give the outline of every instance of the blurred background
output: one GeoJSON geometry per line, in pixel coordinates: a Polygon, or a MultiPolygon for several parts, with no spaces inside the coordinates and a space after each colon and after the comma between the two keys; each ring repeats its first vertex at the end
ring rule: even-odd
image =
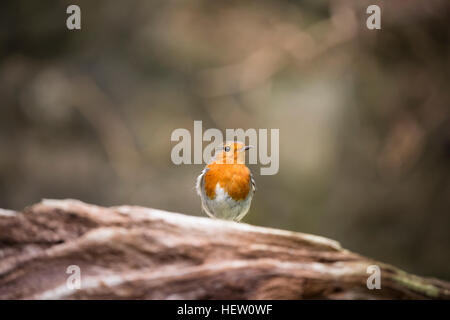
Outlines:
{"type": "Polygon", "coordinates": [[[200,201],[194,190],[195,180],[204,165],[173,165],[170,158],[171,149],[176,143],[169,140],[174,129],[185,128],[193,132],[193,120],[203,120],[203,128],[280,128],[280,170],[276,176],[259,176],[259,165],[251,166],[258,188],[251,209],[244,222],[331,237],[349,249],[422,275],[450,279],[450,27],[450,4],[449,0],[333,1],[319,0],[195,1],[88,1],[3,1],[0,5],[0,208],[21,209],[44,198],[74,198],[100,205],[134,204],[200,216],[200,201]],[[81,31],[69,31],[66,26],[68,4],[78,4],[81,8],[81,31]],[[381,30],[368,30],[366,9],[371,3],[381,6],[381,30]]]}

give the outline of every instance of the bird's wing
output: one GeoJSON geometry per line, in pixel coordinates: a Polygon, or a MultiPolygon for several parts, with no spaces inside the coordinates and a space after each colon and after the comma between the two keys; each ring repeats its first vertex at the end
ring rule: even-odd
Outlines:
{"type": "Polygon", "coordinates": [[[204,188],[203,189],[204,183],[204,177],[206,173],[210,170],[209,168],[205,168],[199,176],[198,176],[196,184],[196,189],[199,196],[203,196],[202,195],[204,188]]]}
{"type": "Polygon", "coordinates": [[[204,188],[204,182],[206,173],[210,170],[209,168],[205,168],[199,176],[198,176],[196,185],[196,189],[198,194],[201,198],[202,211],[207,215],[213,218],[215,217],[211,212],[207,206],[204,200],[206,196],[204,188]]]}
{"type": "Polygon", "coordinates": [[[252,188],[253,193],[257,192],[256,191],[256,184],[254,179],[252,173],[250,173],[250,176],[252,188]]]}

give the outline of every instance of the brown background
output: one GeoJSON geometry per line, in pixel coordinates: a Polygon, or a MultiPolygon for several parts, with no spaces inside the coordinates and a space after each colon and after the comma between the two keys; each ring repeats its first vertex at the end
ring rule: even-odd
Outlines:
{"type": "Polygon", "coordinates": [[[450,279],[450,164],[449,88],[450,78],[449,30],[450,6],[449,1],[376,1],[382,8],[382,30],[370,31],[365,25],[367,1],[2,1],[0,8],[0,208],[20,209],[44,198],[74,198],[101,205],[134,204],[199,215],[200,205],[193,186],[203,165],[173,165],[170,160],[170,135],[175,128],[193,129],[193,120],[202,120],[204,128],[280,128],[280,172],[274,176],[259,176],[259,166],[252,166],[258,188],[251,210],[243,222],[328,236],[341,242],[347,248],[419,274],[450,279]],[[65,25],[67,4],[79,4],[82,11],[82,31],[68,31],[65,25]]]}

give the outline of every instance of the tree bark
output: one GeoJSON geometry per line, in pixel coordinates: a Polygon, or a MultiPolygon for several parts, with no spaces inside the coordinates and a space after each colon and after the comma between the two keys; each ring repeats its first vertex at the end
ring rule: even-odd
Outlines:
{"type": "Polygon", "coordinates": [[[0,210],[0,299],[316,299],[450,299],[450,283],[436,279],[414,276],[389,265],[366,258],[341,248],[338,242],[318,236],[197,217],[134,206],[124,206],[107,208],[90,205],[74,200],[45,200],[20,212],[0,210]],[[381,289],[368,289],[367,282],[370,275],[367,271],[369,265],[377,265],[380,269],[381,289]],[[68,283],[73,275],[66,273],[74,265],[80,269],[81,286],[78,290],[68,283]]]}

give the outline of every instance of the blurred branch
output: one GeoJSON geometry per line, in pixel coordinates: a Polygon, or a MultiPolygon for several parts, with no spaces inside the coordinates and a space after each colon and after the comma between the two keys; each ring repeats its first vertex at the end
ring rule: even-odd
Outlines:
{"type": "Polygon", "coordinates": [[[315,298],[373,299],[406,298],[450,298],[450,283],[434,279],[417,277],[406,273],[394,267],[374,261],[343,249],[335,241],[311,235],[171,213],[147,208],[126,206],[107,208],[99,207],[72,200],[46,200],[20,212],[0,211],[0,299],[119,299],[292,299],[315,298]],[[366,286],[368,265],[379,265],[381,272],[381,290],[369,290],[366,286]],[[70,289],[66,284],[67,277],[66,270],[69,265],[78,265],[81,270],[81,289],[70,289]]]}
{"type": "Polygon", "coordinates": [[[269,81],[279,71],[293,61],[293,67],[301,68],[333,49],[350,41],[357,35],[357,24],[355,13],[349,8],[345,7],[336,10],[330,19],[320,21],[305,29],[301,29],[295,25],[286,23],[278,23],[262,36],[263,47],[253,52],[244,59],[237,63],[216,68],[211,68],[201,71],[198,76],[198,92],[205,97],[214,97],[235,94],[253,89],[269,81]],[[314,40],[324,34],[322,41],[314,40]]]}
{"type": "Polygon", "coordinates": [[[140,166],[141,157],[137,148],[135,140],[124,121],[114,109],[113,104],[108,97],[90,77],[80,75],[69,80],[71,90],[67,97],[68,103],[72,103],[93,127],[97,133],[100,140],[108,156],[111,165],[119,177],[124,178],[129,176],[129,172],[140,166]]]}

